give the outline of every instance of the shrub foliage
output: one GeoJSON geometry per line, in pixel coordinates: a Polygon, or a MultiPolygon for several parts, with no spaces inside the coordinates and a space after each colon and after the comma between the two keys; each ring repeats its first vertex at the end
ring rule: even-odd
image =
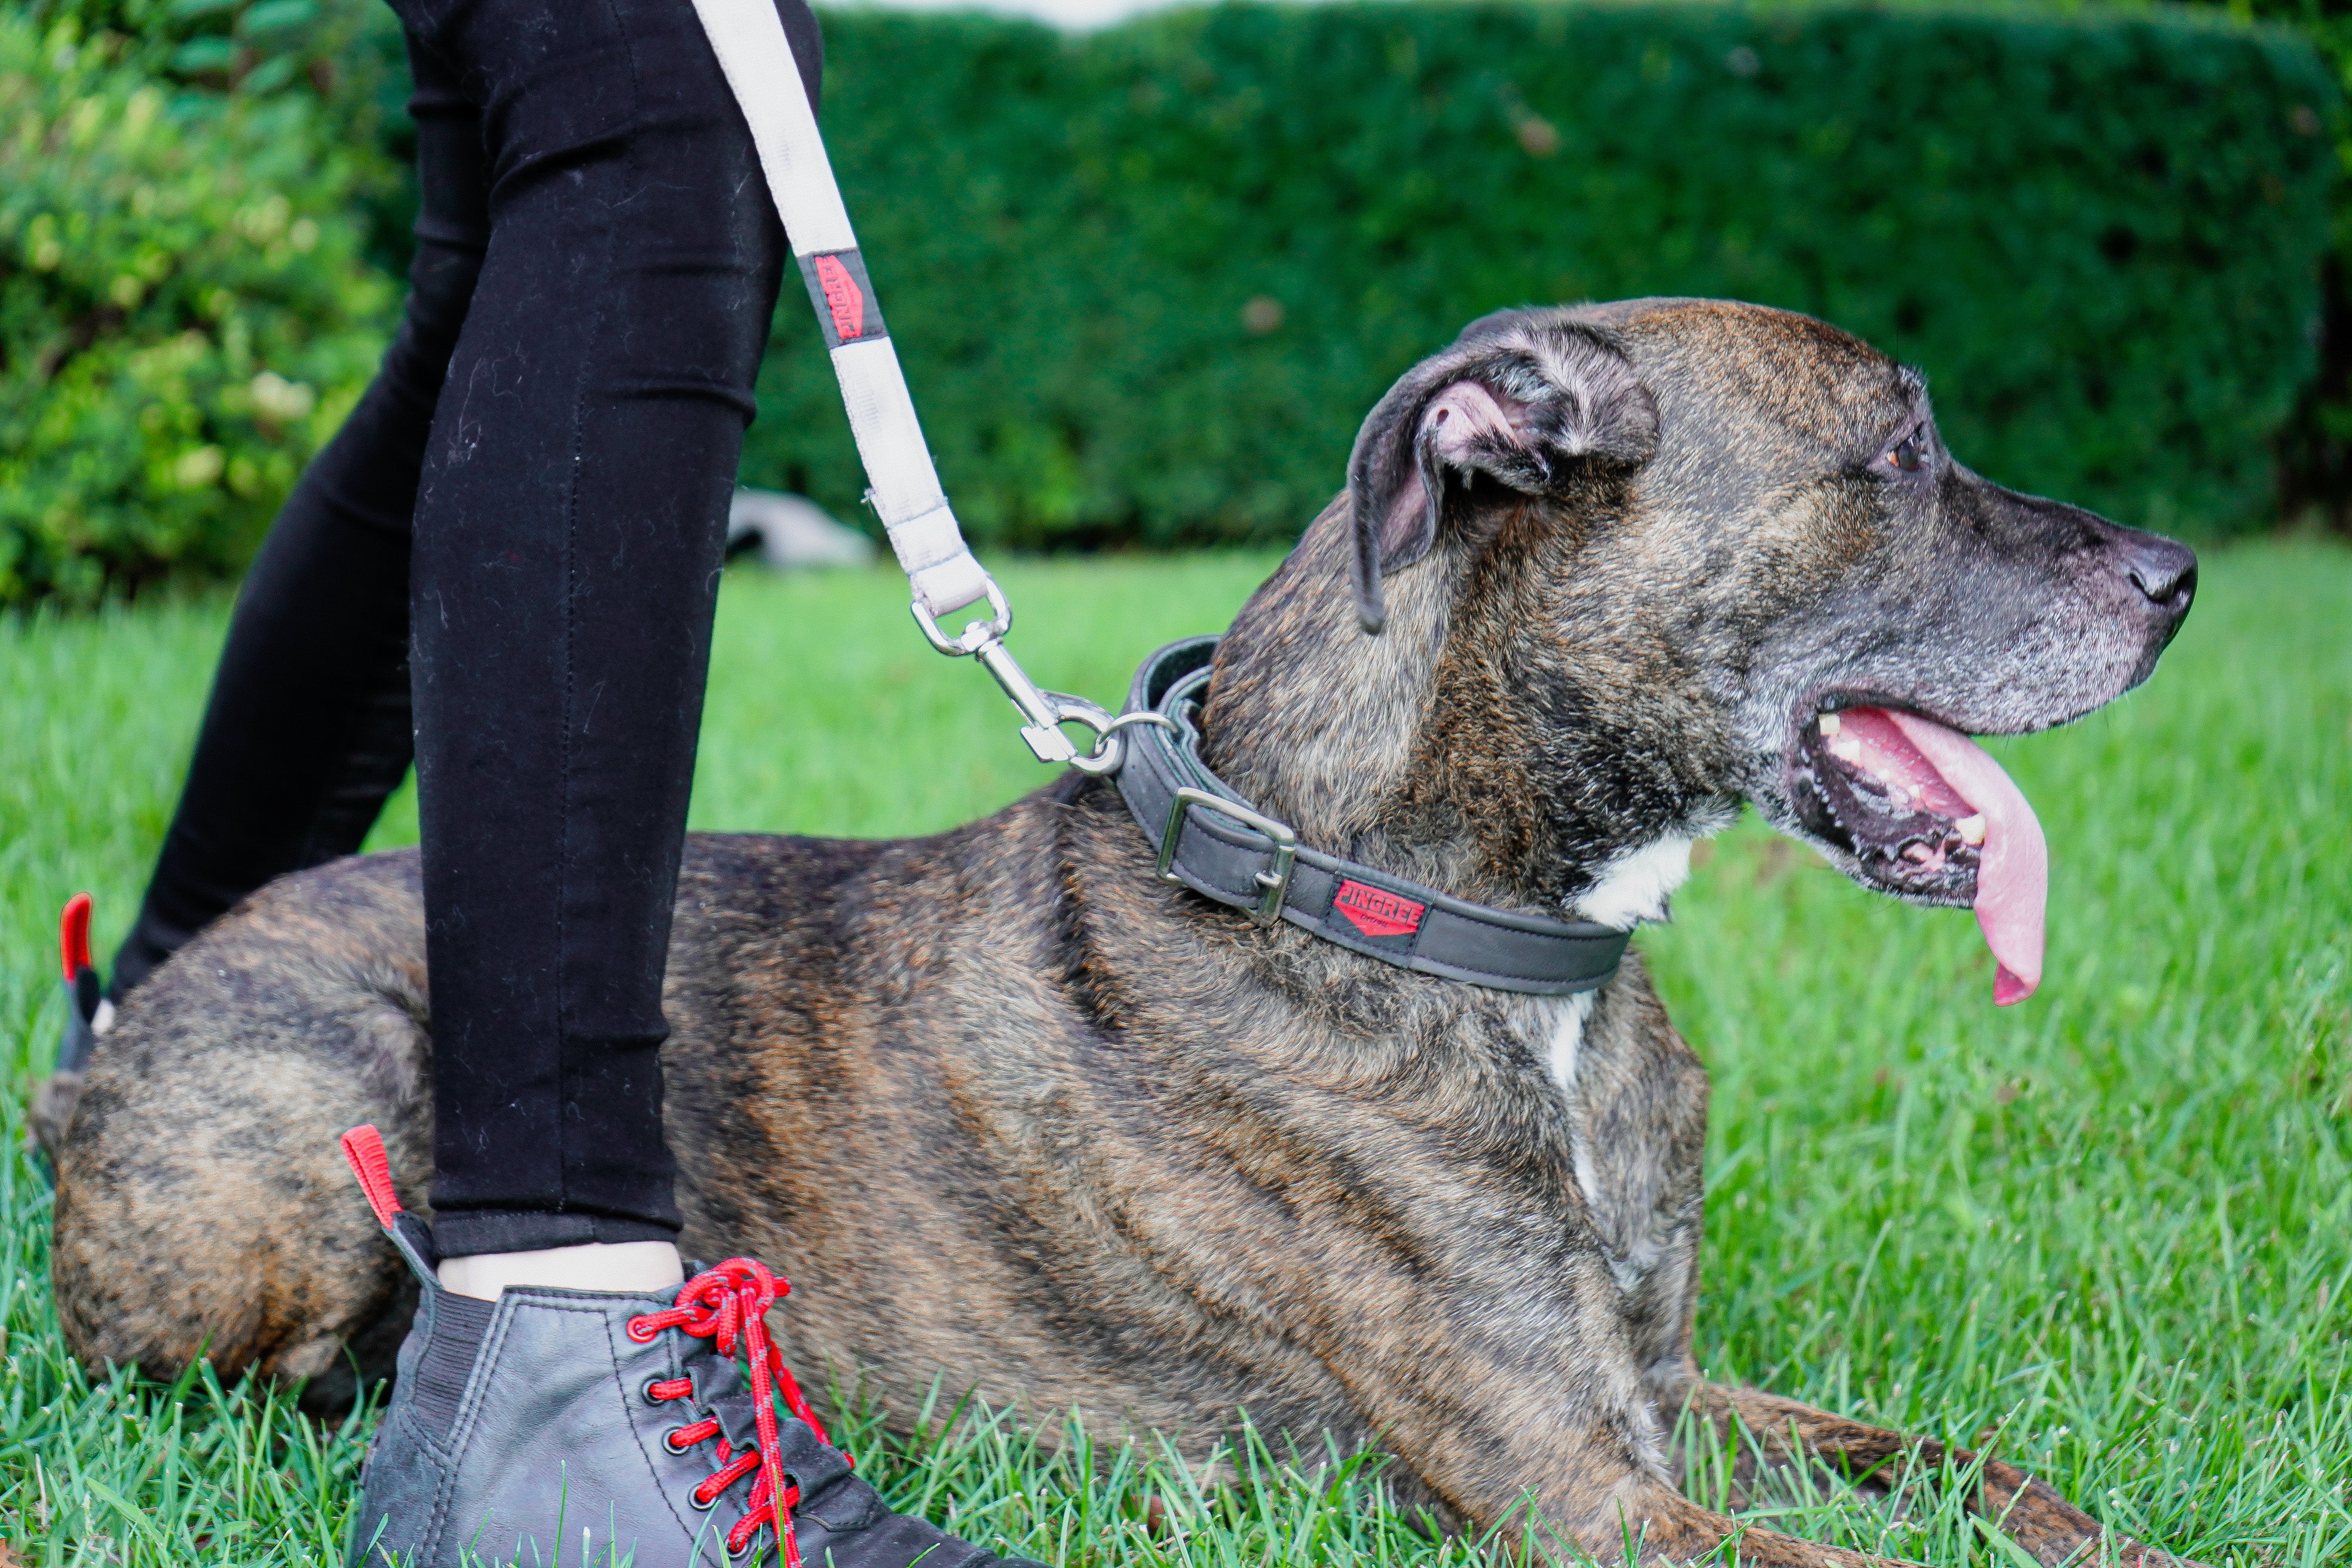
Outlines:
{"type": "MultiPolygon", "coordinates": [[[[1285,7],[1244,4],[1160,15],[1085,37],[982,16],[829,12],[825,128],[946,479],[975,537],[1030,546],[1267,541],[1287,537],[1335,491],[1356,423],[1391,378],[1476,315],[1503,305],[1674,292],[1738,297],[1826,316],[1927,370],[1956,449],[1993,477],[2158,526],[2210,535],[2264,517],[2277,487],[2273,441],[2310,374],[2341,102],[2328,73],[2297,36],[2189,13],[2065,16],[1926,9],[1423,3],[1285,7]]],[[[179,565],[233,565],[365,380],[397,298],[398,32],[374,0],[40,0],[0,17],[0,605],[50,595],[81,602],[179,565]]],[[[856,514],[863,482],[803,298],[782,300],[743,471],[856,514]]]]}
{"type": "Polygon", "coordinates": [[[348,409],[370,373],[398,295],[391,279],[364,257],[367,194],[382,183],[383,155],[373,144],[329,130],[316,93],[191,91],[159,70],[138,38],[21,15],[0,15],[0,604],[48,595],[76,603],[179,566],[221,568],[242,561],[307,459],[348,409]]]}
{"type": "MultiPolygon", "coordinates": [[[[1844,8],[1432,4],[1221,7],[1159,16],[1077,39],[1011,20],[832,12],[824,121],[877,282],[958,510],[980,536],[1027,543],[1269,540],[1293,532],[1336,490],[1356,424],[1390,379],[1478,314],[1503,305],[1654,294],[1733,296],[1825,316],[1927,370],[1955,449],[1999,479],[2196,534],[2245,525],[2272,504],[2274,434],[2310,369],[2338,95],[2301,39],[2192,13],[2098,17],[1844,8]]],[[[862,482],[798,291],[783,300],[745,472],[853,507],[862,482]]]]}
{"type": "MultiPolygon", "coordinates": [[[[2315,513],[2340,531],[2352,532],[2352,211],[2340,186],[2334,207],[2330,248],[2322,267],[2322,330],[2318,371],[2307,383],[2279,439],[2284,467],[2282,506],[2290,516],[2315,513]]],[[[2219,5],[2231,14],[2290,25],[2309,38],[2341,89],[2352,89],[2352,7],[2338,0],[2198,0],[2200,4],[2219,5]]],[[[2352,170],[2352,121],[2339,120],[2336,131],[2338,167],[2352,170]]]]}

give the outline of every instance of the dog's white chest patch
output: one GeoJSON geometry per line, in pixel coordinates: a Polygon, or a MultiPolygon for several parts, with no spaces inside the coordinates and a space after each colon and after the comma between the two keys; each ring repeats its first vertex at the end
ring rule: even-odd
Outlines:
{"type": "MultiPolygon", "coordinates": [[[[1627,931],[1644,920],[1663,920],[1670,896],[1691,874],[1690,856],[1697,833],[1669,834],[1613,857],[1591,889],[1572,904],[1573,912],[1587,921],[1627,931]]],[[[1574,1101],[1578,1059],[1598,993],[1585,992],[1563,999],[1546,1047],[1546,1065],[1563,1093],[1574,1101]]]]}
{"type": "Polygon", "coordinates": [[[1694,835],[1671,833],[1643,846],[1622,853],[1612,858],[1591,888],[1575,901],[1575,911],[1586,920],[1619,930],[1629,930],[1641,921],[1664,920],[1671,895],[1689,878],[1694,835]]]}
{"type": "Polygon", "coordinates": [[[1577,1069],[1585,1027],[1594,1007],[1597,993],[1589,990],[1563,998],[1547,1046],[1546,1063],[1554,1079],[1573,1104],[1577,1069]]]}

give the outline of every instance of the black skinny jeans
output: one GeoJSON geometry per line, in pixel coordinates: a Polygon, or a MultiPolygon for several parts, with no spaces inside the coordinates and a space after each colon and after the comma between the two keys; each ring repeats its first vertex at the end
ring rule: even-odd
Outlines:
{"type": "MultiPolygon", "coordinates": [[[[786,249],[747,131],[688,0],[394,0],[410,38],[422,202],[406,316],[373,385],[289,498],[241,592],[187,782],[137,923],[117,957],[114,987],[121,994],[196,931],[270,879],[357,849],[414,753],[419,784],[434,1048],[436,1238],[448,1256],[675,1236],[674,1166],[661,1131],[660,999],[730,496],[786,249]]],[[[813,103],[821,56],[815,22],[803,0],[778,0],[813,103]]]]}

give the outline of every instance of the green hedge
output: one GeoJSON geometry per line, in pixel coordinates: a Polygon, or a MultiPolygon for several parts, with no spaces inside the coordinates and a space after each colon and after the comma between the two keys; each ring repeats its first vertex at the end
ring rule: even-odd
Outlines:
{"type": "Polygon", "coordinates": [[[223,569],[241,564],[309,457],[333,429],[371,374],[398,297],[393,279],[365,258],[366,199],[383,185],[381,152],[327,125],[315,93],[190,93],[158,73],[135,37],[86,31],[74,21],[0,13],[0,605],[44,596],[79,603],[176,568],[223,569]]]}
{"type": "MultiPolygon", "coordinates": [[[[2307,384],[2281,437],[2284,510],[2298,521],[2308,516],[2352,535],[2352,207],[2339,185],[2334,207],[2330,249],[2322,269],[2322,311],[2325,322],[2318,371],[2307,384]]],[[[2241,15],[2291,25],[2312,42],[2340,88],[2352,89],[2352,7],[2338,0],[2197,0],[2241,15]]],[[[2352,170],[2352,124],[2340,120],[2336,129],[2338,166],[2352,170]]]]}
{"type": "MultiPolygon", "coordinates": [[[[829,12],[825,126],[946,480],[976,538],[1032,546],[1269,541],[1291,535],[1336,489],[1356,422],[1390,379],[1496,305],[1674,292],[1736,296],[1825,315],[1927,369],[1956,448],[1997,479],[2205,536],[2265,519],[2277,483],[2273,439],[2309,375],[2340,102],[2327,74],[2296,36],[2185,12],[2102,17],[1865,8],[1398,4],[1286,8],[1250,5],[1162,15],[1082,38],[984,16],[829,12]]],[[[39,0],[0,15],[0,605],[48,595],[80,601],[180,566],[234,566],[368,374],[397,296],[398,36],[377,0],[39,0]]],[[[853,517],[863,481],[798,289],[782,302],[743,477],[803,489],[853,517]]]]}
{"type": "MultiPolygon", "coordinates": [[[[2189,12],[2059,18],[1949,10],[1417,5],[1223,7],[1160,16],[1074,40],[1018,21],[830,12],[824,122],[877,284],[958,510],[979,538],[1033,545],[1281,539],[1335,491],[1356,423],[1390,379],[1476,314],[1501,305],[1672,292],[1737,297],[1823,315],[1927,369],[1955,449],[1990,476],[2143,521],[2208,536],[2265,518],[2274,497],[2273,438],[2314,362],[2316,263],[2326,242],[2338,93],[2299,37],[2189,12]]],[[[862,484],[798,289],[783,300],[744,472],[853,511],[862,484]]]]}

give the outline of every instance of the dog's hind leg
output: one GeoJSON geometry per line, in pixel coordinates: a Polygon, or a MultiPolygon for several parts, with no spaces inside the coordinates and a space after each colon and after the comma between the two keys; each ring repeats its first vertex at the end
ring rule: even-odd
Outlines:
{"type": "Polygon", "coordinates": [[[421,907],[412,855],[337,862],[275,884],[205,931],[137,989],[95,1057],[60,1155],[51,1269],[62,1330],[84,1365],[132,1364],[158,1379],[175,1376],[198,1357],[209,1357],[226,1380],[248,1370],[281,1383],[301,1383],[312,1409],[348,1404],[361,1383],[389,1373],[413,1291],[341,1162],[336,1140],[355,1123],[377,1124],[386,1140],[404,1203],[419,1205],[430,1162],[429,1057],[421,907]]]}
{"type": "MultiPolygon", "coordinates": [[[[1979,1463],[1978,1455],[1937,1442],[1865,1425],[1755,1389],[1702,1382],[1692,1388],[1690,1407],[1714,1429],[1718,1441],[1749,1440],[1769,1464],[1814,1464],[1851,1479],[1888,1487],[1906,1469],[1963,1469],[1979,1463]]],[[[2046,1568],[2084,1568],[2113,1563],[2123,1568],[2198,1568],[2189,1563],[2121,1535],[2113,1535],[2047,1485],[2001,1460],[1983,1458],[1974,1508],[2046,1568]]]]}

